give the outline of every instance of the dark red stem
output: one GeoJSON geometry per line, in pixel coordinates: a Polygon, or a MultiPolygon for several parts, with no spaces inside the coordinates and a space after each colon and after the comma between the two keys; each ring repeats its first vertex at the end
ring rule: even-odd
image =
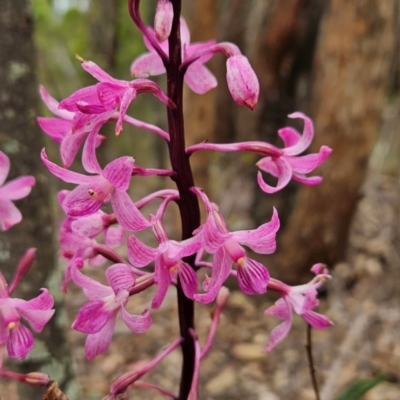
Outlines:
{"type": "MultiPolygon", "coordinates": [[[[173,5],[174,16],[171,33],[169,40],[169,62],[165,64],[167,72],[167,78],[168,86],[167,95],[176,104],[176,109],[167,108],[170,139],[169,146],[170,161],[173,169],[176,173],[174,177],[179,193],[180,198],[177,202],[181,214],[182,239],[186,239],[192,236],[192,232],[200,225],[200,211],[197,196],[188,189],[195,185],[188,157],[185,151],[185,143],[183,109],[183,83],[184,73],[179,69],[182,62],[181,55],[180,23],[181,5],[181,0],[170,0],[173,5]]],[[[193,337],[188,330],[194,329],[194,302],[186,297],[178,280],[177,289],[180,332],[184,340],[182,344],[183,360],[180,387],[178,400],[187,400],[191,387],[195,363],[195,346],[193,337]]],[[[185,260],[195,269],[193,256],[185,260]]]]}

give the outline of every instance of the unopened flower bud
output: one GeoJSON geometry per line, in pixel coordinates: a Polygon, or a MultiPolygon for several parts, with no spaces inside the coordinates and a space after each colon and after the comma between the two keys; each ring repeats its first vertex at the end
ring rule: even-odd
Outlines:
{"type": "Polygon", "coordinates": [[[227,61],[227,73],[226,73],[228,88],[235,102],[240,105],[244,105],[253,110],[257,103],[260,89],[258,79],[247,58],[242,55],[234,55],[236,56],[229,57],[227,61]]]}
{"type": "Polygon", "coordinates": [[[171,30],[173,18],[173,8],[172,3],[168,0],[158,0],[157,5],[154,21],[154,27],[157,38],[160,43],[165,40],[169,37],[171,30]]]}
{"type": "Polygon", "coordinates": [[[39,372],[32,372],[27,374],[26,373],[24,381],[29,384],[31,385],[42,386],[47,386],[50,382],[50,377],[46,374],[39,372]]]}

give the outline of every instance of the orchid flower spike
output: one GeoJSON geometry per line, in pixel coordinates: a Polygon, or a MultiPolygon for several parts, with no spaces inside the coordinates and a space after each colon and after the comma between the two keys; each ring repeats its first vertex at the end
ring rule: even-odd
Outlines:
{"type": "Polygon", "coordinates": [[[5,184],[4,183],[8,175],[10,168],[10,161],[7,155],[0,151],[0,230],[7,230],[22,220],[22,215],[12,202],[12,200],[18,200],[27,196],[30,192],[35,183],[35,178],[32,176],[22,176],[10,181],[5,184]]]}
{"type": "Polygon", "coordinates": [[[89,301],[80,308],[78,315],[72,325],[73,329],[88,334],[85,344],[85,354],[87,359],[94,359],[97,355],[106,351],[110,345],[113,333],[115,327],[117,314],[121,311],[122,318],[124,322],[131,331],[138,333],[145,332],[151,325],[152,321],[149,311],[145,310],[141,315],[132,315],[127,312],[125,308],[129,298],[129,291],[135,284],[135,280],[131,268],[124,264],[115,264],[109,267],[106,271],[106,276],[109,286],[106,286],[90,278],[79,272],[76,264],[71,271],[71,276],[73,281],[82,288],[89,301]]]}
{"type": "Polygon", "coordinates": [[[197,188],[190,189],[199,196],[205,205],[208,216],[206,222],[195,231],[195,239],[199,241],[204,249],[209,253],[214,254],[212,266],[212,276],[206,280],[203,286],[207,293],[195,295],[195,299],[204,303],[209,303],[215,299],[221,287],[231,272],[233,263],[237,264],[237,278],[240,289],[246,294],[260,294],[265,293],[269,279],[269,271],[259,262],[247,257],[246,251],[241,245],[246,245],[254,251],[261,254],[270,254],[274,252],[276,247],[275,239],[277,230],[279,229],[279,219],[276,210],[274,209],[271,221],[254,230],[229,232],[222,216],[215,205],[211,203],[203,191],[197,188]]]}
{"type": "Polygon", "coordinates": [[[328,271],[323,264],[315,264],[311,269],[311,271],[319,274],[311,281],[304,285],[291,287],[279,281],[271,279],[269,287],[272,289],[280,292],[282,297],[273,305],[264,312],[265,315],[272,315],[284,321],[272,330],[266,347],[263,352],[269,352],[287,336],[290,330],[292,323],[292,314],[294,312],[301,316],[309,325],[316,329],[326,329],[334,324],[324,315],[314,312],[313,309],[319,305],[317,289],[332,277],[328,275],[328,271]]]}

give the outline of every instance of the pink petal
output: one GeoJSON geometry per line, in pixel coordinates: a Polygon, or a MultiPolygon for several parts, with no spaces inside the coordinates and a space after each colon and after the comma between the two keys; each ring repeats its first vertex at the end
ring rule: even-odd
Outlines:
{"type": "Polygon", "coordinates": [[[131,75],[140,78],[146,78],[152,76],[159,75],[165,73],[165,68],[161,59],[156,53],[145,53],[134,60],[130,68],[131,75]]]}
{"type": "Polygon", "coordinates": [[[42,293],[40,295],[26,302],[24,302],[24,305],[20,307],[17,307],[26,310],[50,310],[54,305],[54,298],[46,288],[41,289],[42,293]]]}
{"type": "Polygon", "coordinates": [[[152,309],[158,309],[161,305],[164,299],[170,283],[172,279],[171,275],[169,270],[163,261],[161,256],[156,260],[155,273],[155,277],[157,285],[157,291],[152,301],[152,309]]]}
{"type": "Polygon", "coordinates": [[[226,65],[227,65],[227,71],[226,75],[228,87],[234,101],[240,105],[244,105],[253,110],[257,103],[260,89],[258,79],[247,58],[242,55],[236,55],[228,58],[226,65]]]}
{"type": "Polygon", "coordinates": [[[79,218],[71,222],[71,229],[76,232],[85,237],[94,238],[105,230],[104,219],[107,218],[107,214],[100,210],[95,213],[89,216],[79,218]]]}
{"type": "Polygon", "coordinates": [[[260,263],[256,261],[246,257],[246,261],[242,264],[238,266],[237,273],[237,277],[239,286],[243,293],[250,295],[257,294],[262,294],[266,292],[269,279],[270,275],[266,267],[260,263]]]}
{"type": "Polygon", "coordinates": [[[105,235],[105,244],[110,247],[114,248],[119,246],[122,244],[124,237],[124,230],[121,226],[118,226],[114,227],[110,227],[106,230],[105,235]]]}
{"type": "Polygon", "coordinates": [[[136,333],[142,333],[146,331],[151,327],[152,321],[151,316],[148,310],[146,310],[140,315],[134,315],[130,314],[126,311],[124,307],[121,307],[122,317],[123,320],[130,330],[136,333]]]}
{"type": "Polygon", "coordinates": [[[67,133],[71,131],[72,127],[72,123],[70,120],[66,120],[58,118],[37,117],[37,121],[43,131],[51,137],[55,142],[60,143],[67,133]]]}
{"type": "Polygon", "coordinates": [[[22,221],[22,215],[20,212],[11,201],[5,198],[0,198],[0,226],[1,230],[6,231],[14,225],[22,221]]]}
{"type": "Polygon", "coordinates": [[[108,164],[106,166],[103,171],[103,176],[117,189],[121,191],[126,191],[129,187],[133,169],[135,165],[135,161],[133,157],[124,156],[114,160],[108,164]]]}
{"type": "Polygon", "coordinates": [[[28,329],[20,323],[18,321],[13,329],[9,329],[9,335],[7,345],[7,350],[10,358],[24,359],[32,348],[34,344],[34,339],[32,334],[28,329]]]}
{"type": "Polygon", "coordinates": [[[79,132],[81,133],[75,132],[77,133],[68,133],[64,138],[61,143],[60,148],[60,153],[61,157],[64,167],[69,168],[73,162],[77,153],[88,133],[89,132],[79,132]]]}
{"type": "Polygon", "coordinates": [[[277,211],[274,207],[272,217],[270,222],[264,224],[254,230],[242,231],[238,231],[233,233],[233,238],[240,243],[246,245],[254,251],[260,254],[270,254],[274,252],[276,248],[276,233],[280,227],[280,223],[277,211]]]}
{"type": "Polygon", "coordinates": [[[278,135],[282,138],[285,147],[289,147],[293,146],[298,143],[301,137],[300,133],[295,129],[291,127],[285,127],[279,130],[278,131],[278,135]]]}
{"type": "Polygon", "coordinates": [[[179,280],[182,286],[182,289],[186,297],[192,300],[197,291],[198,287],[198,281],[196,273],[190,265],[182,261],[181,260],[179,270],[179,280]]]}
{"type": "Polygon", "coordinates": [[[92,180],[92,184],[88,185],[80,185],[77,187],[66,196],[62,204],[63,210],[70,216],[78,217],[92,214],[99,210],[108,194],[107,191],[111,189],[103,184],[104,179],[92,180]],[[94,193],[94,195],[90,195],[89,193],[94,193]]]}
{"type": "Polygon", "coordinates": [[[226,254],[224,248],[220,248],[214,255],[212,266],[212,274],[209,282],[207,285],[203,285],[207,291],[207,293],[194,295],[194,299],[205,304],[212,302],[216,297],[221,287],[229,275],[232,267],[232,262],[230,258],[226,254]]]}
{"type": "Polygon", "coordinates": [[[182,16],[180,19],[180,28],[181,44],[183,49],[186,47],[188,47],[190,43],[190,31],[186,22],[184,18],[182,16]]]}
{"type": "MultiPolygon", "coordinates": [[[[5,299],[9,298],[8,287],[7,283],[3,275],[0,270],[0,299],[5,299]]],[[[1,316],[1,311],[0,314],[1,316]]]]}
{"type": "Polygon", "coordinates": [[[309,173],[319,166],[323,161],[325,161],[332,151],[328,146],[322,146],[318,154],[309,154],[304,156],[294,157],[287,157],[286,159],[292,168],[295,173],[301,174],[305,174],[309,173]]]}
{"type": "Polygon", "coordinates": [[[106,324],[109,320],[114,311],[106,308],[104,300],[93,300],[86,303],[81,307],[75,320],[72,325],[72,329],[85,333],[89,333],[91,334],[99,332],[106,324]]]}
{"type": "Polygon", "coordinates": [[[10,161],[7,155],[4,153],[0,151],[0,187],[4,183],[8,175],[10,168],[10,161]]]}
{"type": "Polygon", "coordinates": [[[177,242],[172,240],[168,241],[168,245],[167,254],[169,258],[174,259],[179,259],[184,258],[193,254],[200,250],[202,247],[201,243],[194,237],[185,240],[181,242],[177,242]]]}
{"type": "Polygon", "coordinates": [[[291,319],[286,319],[288,320],[285,320],[271,331],[266,348],[262,351],[265,352],[270,352],[277,345],[284,340],[284,339],[288,334],[290,330],[292,322],[291,319]]]}
{"type": "Polygon", "coordinates": [[[317,275],[320,274],[329,274],[329,271],[326,265],[326,264],[321,263],[317,263],[312,266],[310,270],[315,274],[317,275]]]}
{"type": "Polygon", "coordinates": [[[126,83],[117,85],[108,83],[101,83],[97,85],[97,91],[99,99],[102,105],[108,110],[117,108],[120,103],[123,96],[125,92],[129,87],[127,81],[126,83]]]}
{"type": "Polygon", "coordinates": [[[292,310],[290,306],[286,300],[282,298],[281,298],[275,302],[276,303],[264,311],[264,315],[269,315],[274,316],[282,320],[291,320],[292,316],[292,310]]]}
{"type": "MultiPolygon", "coordinates": [[[[7,342],[8,340],[8,336],[9,334],[7,326],[4,318],[2,312],[0,312],[0,346],[7,342]]],[[[2,363],[3,359],[2,358],[2,354],[3,352],[1,350],[0,355],[0,370],[2,367],[2,363]]]]}
{"type": "Polygon", "coordinates": [[[293,180],[308,186],[312,186],[319,185],[323,180],[323,178],[319,176],[308,177],[304,176],[294,173],[293,176],[293,180]]]}
{"type": "Polygon", "coordinates": [[[312,120],[304,114],[300,112],[296,112],[287,116],[290,118],[300,118],[304,120],[304,126],[303,133],[299,141],[295,144],[290,147],[285,148],[284,151],[285,155],[290,156],[297,155],[301,153],[307,149],[310,145],[313,139],[314,133],[314,129],[312,120]]]}
{"type": "Polygon", "coordinates": [[[5,197],[11,200],[16,200],[21,199],[25,197],[30,193],[32,188],[35,184],[35,178],[32,176],[22,176],[6,183],[3,187],[0,188],[0,196],[5,197]]]}
{"type": "Polygon", "coordinates": [[[93,301],[102,299],[111,295],[113,295],[113,290],[108,286],[106,286],[94,280],[83,274],[74,266],[71,269],[71,278],[74,282],[76,284],[82,288],[84,292],[88,299],[93,301]]]}
{"type": "Polygon", "coordinates": [[[155,260],[159,253],[158,249],[151,248],[143,243],[133,235],[129,235],[127,240],[128,252],[128,257],[131,264],[137,267],[143,267],[147,265],[151,262],[155,260]]]}
{"type": "Polygon", "coordinates": [[[99,130],[102,124],[97,124],[90,133],[85,143],[84,148],[82,154],[82,164],[85,170],[89,173],[102,174],[102,169],[100,166],[96,156],[97,139],[99,130]]]}
{"type": "MultiPolygon", "coordinates": [[[[196,55],[196,53],[204,52],[208,50],[208,49],[216,44],[216,40],[213,39],[208,41],[202,42],[198,42],[190,44],[186,49],[186,54],[184,58],[188,58],[196,55]]],[[[210,53],[200,57],[197,61],[198,61],[202,64],[206,63],[208,61],[212,58],[213,55],[214,54],[210,53]]]]}
{"type": "Polygon", "coordinates": [[[88,184],[93,181],[93,177],[70,171],[57,165],[50,161],[49,161],[45,151],[45,148],[41,152],[41,158],[43,162],[52,174],[65,182],[79,184],[88,184]]]}
{"type": "Polygon", "coordinates": [[[117,220],[120,225],[124,228],[128,230],[135,231],[139,231],[145,229],[151,225],[149,221],[143,217],[143,216],[134,204],[127,193],[116,190],[112,193],[111,199],[111,203],[117,220]]]}
{"type": "Polygon", "coordinates": [[[215,212],[209,214],[201,232],[202,244],[205,250],[210,253],[214,253],[231,237],[231,233],[228,232],[225,225],[225,222],[222,216],[218,211],[213,211],[215,212]]]}
{"type": "Polygon", "coordinates": [[[186,73],[184,78],[186,83],[195,93],[199,94],[203,94],[216,87],[218,83],[217,80],[210,70],[203,65],[198,61],[190,65],[186,73]]]}
{"type": "Polygon", "coordinates": [[[71,95],[65,99],[61,101],[59,107],[67,110],[73,112],[78,112],[79,108],[77,106],[77,102],[80,102],[88,104],[99,104],[99,99],[97,93],[97,89],[96,85],[92,85],[78,90],[71,95]]]}
{"type": "Polygon", "coordinates": [[[130,88],[125,91],[121,101],[119,114],[115,130],[116,134],[119,134],[122,130],[122,128],[123,120],[126,114],[128,108],[130,104],[137,96],[137,92],[134,88],[130,88]]]}
{"type": "Polygon", "coordinates": [[[282,157],[272,161],[271,157],[265,157],[257,163],[260,169],[273,174],[278,180],[276,187],[271,186],[265,183],[262,176],[261,172],[258,172],[257,179],[259,185],[262,190],[267,193],[273,193],[277,192],[285,187],[290,181],[292,177],[292,170],[289,164],[282,157]]]}
{"type": "Polygon", "coordinates": [[[23,306],[17,308],[21,316],[29,322],[33,330],[37,332],[41,332],[53,315],[55,311],[54,309],[50,310],[25,309],[21,307],[23,306]]]}
{"type": "Polygon", "coordinates": [[[135,284],[135,280],[133,274],[132,269],[125,264],[119,263],[120,264],[115,264],[106,269],[106,277],[109,284],[115,294],[123,290],[126,290],[131,287],[135,284]]]}
{"type": "Polygon", "coordinates": [[[116,322],[116,317],[117,313],[114,312],[110,317],[108,321],[104,327],[98,332],[94,334],[89,334],[86,340],[85,345],[85,354],[87,359],[92,360],[98,355],[105,352],[110,346],[116,322]]]}
{"type": "Polygon", "coordinates": [[[329,320],[330,319],[321,314],[317,313],[313,311],[307,311],[307,312],[301,315],[308,324],[317,329],[325,329],[330,327],[333,326],[333,322],[329,320]]]}

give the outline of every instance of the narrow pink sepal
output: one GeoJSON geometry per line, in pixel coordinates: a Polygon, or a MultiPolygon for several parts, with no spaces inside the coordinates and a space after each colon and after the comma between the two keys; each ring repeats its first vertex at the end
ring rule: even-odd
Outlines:
{"type": "Polygon", "coordinates": [[[313,139],[314,135],[314,128],[312,120],[302,112],[296,112],[288,115],[289,118],[301,118],[304,122],[304,126],[303,133],[297,143],[296,143],[290,147],[285,148],[285,155],[290,156],[297,155],[301,153],[307,149],[310,145],[313,139]]]}
{"type": "Polygon", "coordinates": [[[334,325],[332,321],[330,321],[327,317],[323,315],[310,310],[301,315],[307,323],[311,325],[313,328],[318,329],[325,329],[330,327],[334,325]]]}
{"type": "Polygon", "coordinates": [[[240,105],[244,105],[253,110],[257,103],[260,89],[258,79],[247,58],[242,55],[234,55],[236,56],[229,57],[227,61],[227,71],[226,76],[229,90],[235,102],[240,105]]]}
{"type": "Polygon", "coordinates": [[[9,334],[7,344],[7,348],[8,354],[10,358],[23,359],[27,356],[29,352],[32,348],[34,344],[34,339],[32,334],[28,328],[27,328],[18,321],[17,324],[14,328],[9,330],[9,334]]]}
{"type": "Polygon", "coordinates": [[[117,220],[121,226],[128,230],[135,231],[139,231],[144,229],[150,226],[150,222],[146,219],[144,217],[136,207],[127,193],[115,190],[111,197],[111,203],[117,220]]]}
{"type": "Polygon", "coordinates": [[[97,89],[96,85],[92,85],[78,90],[68,97],[60,102],[59,108],[68,110],[75,113],[80,111],[77,105],[78,102],[81,102],[83,104],[99,104],[99,99],[97,93],[97,89]]]}
{"type": "Polygon", "coordinates": [[[92,61],[88,61],[84,60],[81,64],[81,67],[87,72],[100,82],[106,82],[116,84],[120,84],[118,83],[122,82],[112,77],[108,74],[105,71],[92,61]]]}
{"type": "Polygon", "coordinates": [[[149,310],[145,310],[141,315],[133,315],[127,312],[125,308],[121,306],[121,312],[122,318],[125,323],[129,329],[133,332],[138,333],[142,333],[146,331],[151,327],[152,323],[152,319],[149,310]]]}
{"type": "Polygon", "coordinates": [[[322,146],[319,153],[309,154],[304,156],[294,157],[288,157],[286,158],[295,173],[300,174],[306,174],[311,172],[326,160],[333,150],[327,146],[322,146]]]}
{"type": "Polygon", "coordinates": [[[284,143],[284,147],[289,147],[293,146],[298,143],[301,137],[300,133],[295,129],[291,127],[285,127],[278,130],[278,134],[282,139],[284,143]]]}
{"type": "Polygon", "coordinates": [[[139,267],[143,267],[147,265],[151,262],[154,261],[159,254],[159,250],[152,248],[148,246],[143,243],[133,235],[129,235],[127,240],[128,254],[128,258],[132,265],[139,267]]]}
{"type": "Polygon", "coordinates": [[[52,97],[48,92],[44,86],[40,86],[39,88],[39,92],[42,100],[46,105],[49,110],[54,114],[59,117],[66,120],[72,120],[74,113],[69,111],[65,110],[59,108],[59,102],[52,97]]]}
{"type": "Polygon", "coordinates": [[[116,322],[116,315],[115,311],[110,317],[108,321],[105,325],[99,332],[92,334],[88,334],[85,344],[85,355],[88,360],[92,360],[98,355],[105,352],[110,346],[116,322]]]}
{"type": "Polygon", "coordinates": [[[273,329],[270,334],[269,337],[267,345],[263,351],[263,352],[267,353],[273,350],[278,344],[284,340],[284,339],[288,334],[290,330],[292,322],[291,319],[286,319],[288,320],[285,320],[273,329]]]}
{"type": "Polygon", "coordinates": [[[158,309],[161,305],[164,299],[168,289],[170,283],[172,279],[171,275],[169,270],[160,257],[160,258],[156,260],[155,277],[157,285],[157,291],[152,301],[152,309],[158,309]]]}
{"type": "MultiPolygon", "coordinates": [[[[126,290],[135,284],[135,280],[133,274],[132,269],[125,264],[119,263],[111,266],[107,269],[105,274],[108,282],[115,294],[117,294],[121,291],[126,290]]],[[[128,291],[127,294],[128,297],[128,291]]]]}
{"type": "Polygon", "coordinates": [[[263,179],[261,172],[258,172],[257,177],[257,181],[261,189],[265,192],[270,194],[275,193],[284,188],[290,181],[292,177],[292,170],[290,166],[287,161],[283,157],[279,158],[273,161],[270,157],[265,157],[257,163],[260,169],[270,173],[275,172],[274,176],[278,177],[278,181],[276,187],[271,186],[266,183],[263,179]]]}

